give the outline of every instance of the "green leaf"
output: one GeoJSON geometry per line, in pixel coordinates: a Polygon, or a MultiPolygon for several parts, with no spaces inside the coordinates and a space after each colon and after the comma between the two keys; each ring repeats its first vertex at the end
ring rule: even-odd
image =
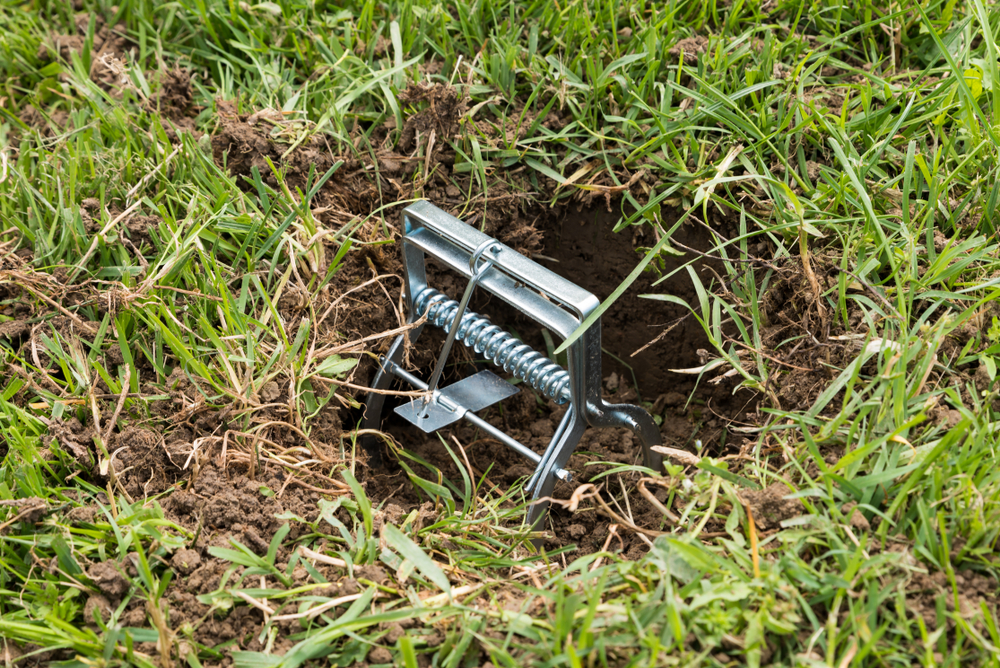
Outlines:
{"type": "Polygon", "coordinates": [[[275,562],[276,555],[281,543],[287,536],[290,531],[290,525],[286,523],[282,525],[273,537],[269,546],[268,552],[265,559],[269,565],[273,565],[275,562]]]}
{"type": "Polygon", "coordinates": [[[394,525],[386,524],[384,528],[384,534],[387,544],[400,554],[404,559],[409,561],[415,565],[418,571],[442,590],[450,593],[451,589],[449,580],[445,574],[421,548],[394,525]]]}
{"type": "Polygon", "coordinates": [[[358,364],[358,358],[342,358],[338,355],[332,355],[327,358],[316,368],[315,373],[329,378],[331,377],[342,378],[358,364]]]}
{"type": "Polygon", "coordinates": [[[726,583],[694,596],[689,605],[690,609],[694,610],[713,601],[720,600],[735,602],[747,599],[751,593],[751,589],[749,585],[745,583],[738,582],[734,583],[726,583]]]}
{"type": "Polygon", "coordinates": [[[271,668],[281,665],[283,658],[279,656],[259,652],[237,651],[232,651],[231,654],[233,661],[234,668],[271,668]]]}
{"type": "Polygon", "coordinates": [[[266,567],[267,563],[261,557],[239,550],[214,546],[209,548],[209,552],[212,556],[229,561],[235,564],[250,567],[266,567]]]}
{"type": "Polygon", "coordinates": [[[761,490],[760,485],[744,477],[708,463],[704,458],[698,463],[697,467],[714,474],[734,484],[753,490],[761,490]]]}
{"type": "Polygon", "coordinates": [[[551,168],[532,158],[525,158],[525,163],[529,166],[551,179],[562,185],[566,183],[566,178],[551,168]]]}
{"type": "Polygon", "coordinates": [[[341,474],[350,487],[354,495],[362,514],[366,533],[366,538],[371,538],[373,534],[373,521],[371,509],[371,503],[360,484],[349,470],[345,469],[341,474]]]}

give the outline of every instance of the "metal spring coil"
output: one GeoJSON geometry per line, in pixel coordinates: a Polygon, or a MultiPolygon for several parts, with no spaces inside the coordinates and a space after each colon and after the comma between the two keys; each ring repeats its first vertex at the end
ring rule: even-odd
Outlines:
{"type": "MultiPolygon", "coordinates": [[[[466,346],[485,356],[492,363],[524,381],[561,405],[571,401],[570,374],[564,369],[502,329],[490,323],[489,319],[467,310],[462,319],[456,338],[466,346]]],[[[459,308],[459,303],[437,290],[426,287],[419,292],[414,300],[414,307],[418,316],[426,315],[429,323],[449,331],[459,308]]]]}

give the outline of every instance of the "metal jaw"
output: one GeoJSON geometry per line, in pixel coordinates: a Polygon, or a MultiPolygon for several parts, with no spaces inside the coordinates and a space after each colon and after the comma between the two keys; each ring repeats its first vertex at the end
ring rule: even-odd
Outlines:
{"type": "MultiPolygon", "coordinates": [[[[402,214],[404,232],[403,245],[408,321],[412,323],[427,313],[429,321],[446,327],[450,333],[429,384],[400,369],[405,334],[397,338],[384,358],[372,388],[385,391],[396,377],[420,389],[431,389],[429,396],[399,407],[397,413],[429,432],[463,418],[534,462],[537,467],[524,488],[534,497],[526,521],[534,526],[543,519],[556,481],[572,479],[565,467],[586,427],[629,427],[642,444],[645,466],[659,471],[663,459],[650,448],[661,444],[659,429],[649,414],[640,407],[627,404],[609,405],[601,398],[601,332],[599,320],[568,348],[568,373],[473,312],[467,312],[467,303],[475,286],[482,286],[564,340],[599,306],[599,301],[590,293],[423,200],[407,207],[402,214]],[[546,395],[569,406],[553,437],[541,456],[472,413],[515,393],[515,388],[486,370],[439,391],[436,386],[445,360],[456,338],[546,395]],[[428,255],[471,280],[459,305],[426,285],[425,259],[428,255]]],[[[379,429],[385,394],[369,393],[364,428],[379,429]]],[[[411,342],[419,338],[423,325],[407,332],[411,342]]]]}

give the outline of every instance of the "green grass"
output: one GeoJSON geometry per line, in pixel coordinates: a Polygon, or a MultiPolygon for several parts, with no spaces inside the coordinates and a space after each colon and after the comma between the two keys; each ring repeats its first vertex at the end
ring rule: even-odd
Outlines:
{"type": "MultiPolygon", "coordinates": [[[[912,666],[997,665],[1000,515],[996,378],[1000,357],[997,221],[1000,88],[997,41],[1000,12],[980,0],[919,3],[749,2],[472,2],[450,7],[422,0],[383,3],[148,1],[84,2],[101,19],[83,23],[79,50],[66,59],[45,55],[50,34],[74,34],[74,12],[67,3],[0,1],[0,454],[0,649],[6,663],[37,650],[67,665],[344,665],[363,660],[414,666],[650,666],[659,665],[912,666]],[[750,444],[737,459],[712,450],[671,463],[654,484],[669,490],[646,556],[538,554],[519,527],[521,492],[495,489],[457,463],[463,479],[445,481],[405,450],[400,460],[435,508],[394,519],[362,489],[353,424],[336,443],[317,443],[325,407],[356,405],[355,393],[342,385],[365,354],[344,346],[363,323],[328,323],[322,310],[348,263],[374,266],[404,203],[429,193],[438,174],[460,189],[465,214],[485,217],[511,205],[503,193],[553,206],[609,203],[622,213],[618,227],[652,226],[663,241],[636,256],[637,271],[658,271],[681,224],[736,230],[712,239],[723,270],[711,285],[691,270],[698,298],[688,306],[715,348],[700,383],[726,373],[762,397],[759,423],[727,427],[750,444]],[[307,482],[331,492],[318,518],[286,514],[260,550],[235,537],[204,552],[233,566],[198,598],[208,615],[178,625],[172,595],[185,575],[170,561],[203,531],[173,523],[161,504],[127,492],[112,446],[126,425],[167,433],[200,413],[225,411],[233,461],[252,468],[294,457],[307,482]],[[216,163],[212,142],[226,119],[224,100],[246,115],[269,108],[287,112],[261,122],[283,154],[324,141],[329,166],[295,171],[280,160],[260,163],[244,179],[216,163]],[[451,165],[428,159],[428,133],[402,147],[405,123],[427,107],[400,94],[418,81],[456,85],[469,109],[452,135],[435,138],[455,154],[451,165]],[[748,492],[778,483],[801,504],[801,512],[765,532],[747,515],[748,492]],[[102,24],[124,24],[128,55],[110,90],[91,79],[102,24]],[[162,74],[177,67],[192,72],[191,131],[174,132],[161,95],[162,74]],[[271,611],[250,635],[214,647],[198,630],[253,606],[271,611]],[[92,563],[124,563],[129,589],[101,613],[92,563]],[[253,417],[272,381],[291,397],[279,428],[253,417]],[[322,561],[339,560],[359,591],[349,597],[329,593],[322,561]],[[73,417],[90,426],[81,460],[54,432],[73,417]],[[334,183],[374,192],[360,205],[329,196],[334,183]],[[392,176],[371,168],[395,154],[414,168],[392,176]],[[134,215],[153,216],[145,241],[125,227],[134,215]],[[380,564],[392,577],[375,583],[361,568],[380,564]],[[778,309],[765,296],[781,287],[793,295],[778,309]],[[31,106],[45,118],[29,127],[20,120],[31,106]],[[164,402],[181,387],[191,403],[164,402]],[[288,299],[305,304],[289,319],[288,299]]],[[[638,473],[622,471],[636,500],[638,473]]]]}

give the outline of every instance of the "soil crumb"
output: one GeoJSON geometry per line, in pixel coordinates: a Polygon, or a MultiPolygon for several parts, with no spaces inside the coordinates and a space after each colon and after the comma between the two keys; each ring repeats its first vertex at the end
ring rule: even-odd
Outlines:
{"type": "Polygon", "coordinates": [[[792,492],[786,484],[777,481],[760,491],[744,491],[740,494],[744,502],[749,506],[753,513],[754,520],[758,528],[765,531],[779,528],[782,521],[802,515],[805,510],[800,500],[787,498],[792,492]]]}
{"type": "Polygon", "coordinates": [[[700,55],[706,52],[708,47],[709,41],[707,37],[701,36],[695,36],[680,40],[667,52],[674,60],[679,59],[683,53],[684,64],[688,65],[696,65],[700,55]]]}

